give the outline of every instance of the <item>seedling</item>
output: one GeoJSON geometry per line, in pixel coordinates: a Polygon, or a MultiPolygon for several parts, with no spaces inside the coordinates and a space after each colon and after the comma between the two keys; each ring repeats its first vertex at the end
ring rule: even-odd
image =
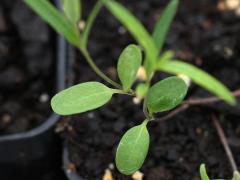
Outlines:
{"type": "Polygon", "coordinates": [[[184,74],[198,84],[221,98],[230,104],[235,104],[236,100],[226,87],[213,77],[205,72],[191,65],[178,60],[173,60],[174,54],[170,51],[162,52],[162,48],[169,28],[177,8],[178,0],[172,0],[164,11],[155,28],[151,36],[141,23],[123,6],[113,0],[101,0],[97,3],[86,22],[86,26],[83,30],[79,30],[78,26],[81,16],[80,0],[62,0],[63,12],[58,11],[48,0],[25,0],[26,3],[58,32],[62,35],[73,45],[80,50],[82,54],[92,68],[100,77],[111,85],[111,88],[99,82],[87,82],[76,85],[62,91],[57,94],[52,98],[51,103],[52,108],[57,114],[64,115],[70,115],[84,112],[95,109],[102,106],[108,102],[114,94],[137,96],[136,95],[143,97],[143,110],[146,117],[141,124],[131,128],[124,134],[118,146],[116,156],[116,165],[119,171],[126,175],[130,175],[139,169],[142,165],[148,152],[149,144],[149,133],[147,128],[147,124],[154,119],[154,114],[165,111],[169,111],[179,105],[183,100],[186,95],[188,87],[184,80],[176,76],[173,76],[160,81],[153,85],[151,83],[151,79],[155,74],[156,71],[161,71],[176,75],[180,74],[184,74]],[[98,13],[104,4],[111,12],[132,34],[138,43],[144,50],[144,63],[142,60],[142,53],[139,46],[131,44],[124,49],[119,58],[117,66],[118,77],[121,83],[115,82],[105,75],[95,64],[87,48],[88,37],[93,23],[98,13]],[[136,79],[136,74],[143,62],[147,77],[146,81],[139,84],[134,91],[132,87],[136,79]]]}
{"type": "MultiPolygon", "coordinates": [[[[207,172],[204,164],[203,163],[200,167],[200,175],[202,180],[211,180],[207,174],[207,172]]],[[[236,171],[233,173],[233,177],[232,180],[240,180],[240,175],[238,171],[236,171]]],[[[214,180],[228,180],[226,179],[211,179],[214,180]]]]}

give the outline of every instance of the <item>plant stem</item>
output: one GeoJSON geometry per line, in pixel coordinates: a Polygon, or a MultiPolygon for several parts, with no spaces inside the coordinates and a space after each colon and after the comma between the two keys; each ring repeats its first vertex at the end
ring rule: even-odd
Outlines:
{"type": "Polygon", "coordinates": [[[220,139],[225,151],[231,165],[233,172],[236,171],[237,171],[237,166],[235,161],[231,150],[228,143],[226,136],[222,127],[220,123],[219,122],[218,118],[214,115],[212,115],[211,119],[212,119],[214,127],[215,127],[218,133],[220,139]]]}
{"type": "Polygon", "coordinates": [[[99,76],[107,82],[115,87],[119,89],[122,89],[121,85],[115,82],[109,78],[97,67],[92,58],[86,49],[84,49],[80,47],[79,48],[86,60],[90,66],[98,76],[99,76]]]}
{"type": "MultiPolygon", "coordinates": [[[[208,97],[210,98],[205,98],[191,99],[184,101],[179,107],[175,109],[165,116],[154,119],[155,122],[161,122],[169,119],[173,117],[181,112],[185,111],[186,110],[190,107],[194,105],[202,105],[211,103],[215,103],[223,100],[218,97],[208,97]]],[[[239,89],[232,92],[235,97],[240,97],[240,89],[239,89]]]]}
{"type": "Polygon", "coordinates": [[[147,99],[147,97],[145,97],[143,103],[143,112],[148,121],[150,121],[154,118],[153,117],[151,113],[150,114],[147,108],[147,103],[146,105],[147,99]]]}
{"type": "Polygon", "coordinates": [[[169,113],[167,115],[156,119],[155,121],[160,122],[162,122],[169,119],[173,117],[181,112],[182,112],[189,108],[189,105],[188,104],[184,104],[180,106],[169,113]]]}
{"type": "MultiPolygon", "coordinates": [[[[183,104],[196,105],[202,105],[212,103],[218,102],[223,100],[218,97],[207,97],[209,98],[194,99],[190,99],[183,102],[183,104]]],[[[232,93],[235,97],[239,97],[240,95],[240,89],[237,90],[232,92],[232,93]]]]}
{"type": "Polygon", "coordinates": [[[103,5],[102,1],[100,0],[96,3],[96,4],[91,12],[91,13],[88,18],[87,21],[87,23],[82,36],[82,43],[84,48],[88,47],[87,46],[88,38],[94,22],[96,18],[96,17],[101,9],[103,5]]]}

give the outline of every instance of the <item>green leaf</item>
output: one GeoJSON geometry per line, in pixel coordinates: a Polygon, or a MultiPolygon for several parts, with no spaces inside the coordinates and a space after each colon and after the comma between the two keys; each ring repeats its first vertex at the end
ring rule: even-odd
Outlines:
{"type": "Polygon", "coordinates": [[[82,43],[84,48],[88,47],[87,46],[89,35],[92,28],[94,22],[97,16],[103,5],[101,0],[99,0],[96,4],[88,17],[86,24],[86,26],[83,32],[82,37],[82,43]]]}
{"type": "Polygon", "coordinates": [[[145,96],[147,93],[149,89],[149,85],[146,83],[140,83],[142,84],[138,84],[138,86],[137,86],[135,91],[136,91],[137,96],[141,97],[145,97],[145,96]]]}
{"type": "Polygon", "coordinates": [[[153,40],[154,40],[159,53],[161,52],[163,45],[167,36],[167,34],[168,32],[173,19],[176,13],[176,12],[179,2],[178,0],[172,0],[168,5],[164,11],[163,12],[155,26],[154,31],[152,37],[153,35],[153,40]]]}
{"type": "Polygon", "coordinates": [[[138,70],[141,65],[142,60],[142,56],[140,48],[135,45],[129,45],[124,49],[119,58],[117,68],[119,78],[121,81],[123,86],[123,90],[127,93],[130,89],[132,85],[135,80],[138,70]]]}
{"type": "Polygon", "coordinates": [[[178,73],[184,74],[191,78],[194,82],[211,92],[227,102],[232,105],[234,105],[236,104],[236,100],[235,98],[229,90],[220,82],[215,78],[204,71],[190,64],[184,62],[178,61],[171,61],[169,62],[159,66],[158,67],[159,70],[162,71],[173,74],[180,74],[178,73]]]}
{"type": "Polygon", "coordinates": [[[111,98],[114,93],[117,93],[117,90],[111,89],[106,86],[103,84],[96,82],[85,82],[87,83],[82,83],[71,87],[64,90],[60,92],[53,97],[51,101],[51,106],[54,112],[61,115],[68,115],[80,113],[95,109],[107,103],[111,98]]]}
{"type": "Polygon", "coordinates": [[[170,77],[163,80],[157,83],[151,87],[148,93],[147,98],[147,106],[150,113],[161,112],[173,109],[175,107],[180,104],[186,95],[187,91],[187,86],[184,81],[180,78],[173,76],[175,77],[170,77]]]}
{"type": "Polygon", "coordinates": [[[161,64],[164,64],[170,61],[170,59],[171,61],[174,56],[174,52],[172,51],[167,51],[165,52],[164,52],[162,56],[158,59],[158,66],[161,66],[161,64]]]}
{"type": "Polygon", "coordinates": [[[200,169],[200,175],[202,180],[210,180],[210,179],[207,174],[206,169],[204,164],[201,164],[200,169]]]}
{"type": "Polygon", "coordinates": [[[117,168],[121,173],[126,175],[130,175],[137,171],[139,169],[140,169],[145,159],[148,152],[149,144],[149,134],[146,126],[147,122],[148,121],[144,121],[141,125],[136,126],[130,129],[125,133],[120,142],[117,149],[116,158],[116,164],[117,168]]]}
{"type": "Polygon", "coordinates": [[[62,0],[63,8],[65,14],[70,21],[77,25],[77,24],[81,17],[81,0],[62,0]]]}
{"type": "Polygon", "coordinates": [[[79,44],[79,34],[78,30],[74,24],[69,21],[68,20],[65,16],[58,11],[48,0],[25,0],[26,5],[27,4],[40,16],[50,25],[51,25],[53,29],[54,29],[59,33],[65,37],[69,42],[76,46],[80,45],[79,44]]]}
{"type": "Polygon", "coordinates": [[[113,0],[103,0],[103,1],[105,5],[112,14],[124,25],[133,36],[138,43],[143,47],[146,53],[148,64],[148,68],[147,70],[151,72],[156,63],[157,58],[158,54],[158,51],[152,38],[150,34],[149,33],[138,19],[128,10],[123,6],[117,2],[113,0]]]}

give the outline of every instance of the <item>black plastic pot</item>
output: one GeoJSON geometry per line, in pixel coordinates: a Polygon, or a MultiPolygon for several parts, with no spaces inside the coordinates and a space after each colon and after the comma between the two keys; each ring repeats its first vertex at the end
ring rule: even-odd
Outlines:
{"type": "Polygon", "coordinates": [[[69,168],[69,164],[71,163],[69,159],[69,153],[66,147],[65,146],[64,144],[63,149],[63,157],[62,155],[63,166],[64,172],[66,176],[69,180],[83,180],[83,178],[78,175],[75,171],[71,171],[69,168]]]}
{"type": "MultiPolygon", "coordinates": [[[[49,118],[42,124],[38,127],[31,130],[27,132],[3,136],[0,136],[0,179],[7,180],[14,179],[39,179],[45,173],[49,172],[53,170],[61,167],[61,141],[54,132],[54,124],[59,120],[59,116],[55,114],[51,114],[49,118]]],[[[56,39],[56,67],[56,92],[66,87],[67,86],[65,81],[68,68],[67,59],[69,54],[68,51],[69,46],[62,37],[58,36],[56,39]]],[[[54,3],[60,8],[60,0],[55,0],[54,3]]]]}

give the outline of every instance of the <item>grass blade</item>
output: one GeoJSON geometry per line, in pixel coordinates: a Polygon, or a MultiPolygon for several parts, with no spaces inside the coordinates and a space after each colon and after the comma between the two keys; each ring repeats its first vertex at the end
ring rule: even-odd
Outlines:
{"type": "Polygon", "coordinates": [[[82,37],[82,43],[84,48],[88,47],[87,46],[88,38],[94,22],[97,16],[103,5],[101,1],[102,0],[99,0],[94,7],[92,11],[87,20],[86,26],[83,32],[82,37]]]}
{"type": "Polygon", "coordinates": [[[143,47],[146,53],[147,58],[146,59],[151,63],[148,63],[150,67],[150,71],[155,65],[158,53],[157,49],[153,40],[151,36],[139,20],[128,10],[123,6],[117,2],[113,0],[103,0],[103,1],[105,5],[108,9],[128,30],[133,36],[138,43],[143,47]]]}
{"type": "Polygon", "coordinates": [[[159,53],[161,52],[162,48],[166,38],[168,32],[173,19],[176,13],[177,8],[179,3],[179,0],[172,0],[168,5],[164,11],[163,12],[155,26],[153,33],[153,39],[155,43],[159,53]]]}
{"type": "Polygon", "coordinates": [[[76,25],[77,25],[77,24],[81,17],[81,0],[62,0],[63,8],[64,12],[68,19],[76,25]]]}
{"type": "Polygon", "coordinates": [[[67,20],[67,18],[62,14],[47,0],[25,0],[26,5],[27,4],[40,16],[54,29],[60,34],[64,36],[69,42],[76,46],[79,46],[79,35],[78,30],[74,25],[74,24],[67,20]]]}
{"type": "Polygon", "coordinates": [[[224,100],[228,103],[232,105],[236,105],[236,100],[235,98],[229,90],[220,82],[215,78],[209,74],[202,70],[190,64],[180,61],[170,61],[164,64],[161,64],[161,66],[158,66],[158,70],[166,72],[172,74],[179,74],[181,73],[186,75],[190,78],[197,84],[201,86],[219,97],[224,100]]]}

